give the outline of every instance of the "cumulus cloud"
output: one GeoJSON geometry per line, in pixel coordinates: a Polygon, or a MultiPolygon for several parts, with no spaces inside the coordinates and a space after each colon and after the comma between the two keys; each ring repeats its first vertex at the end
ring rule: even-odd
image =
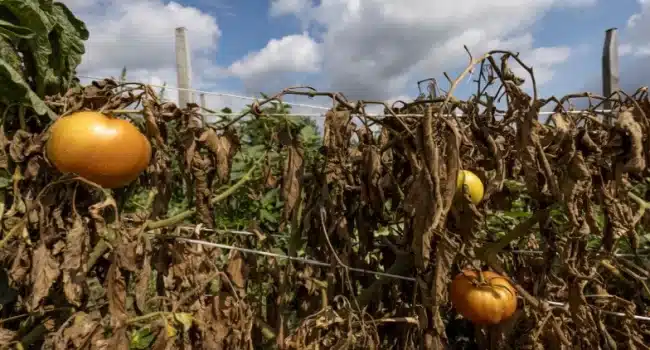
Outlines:
{"type": "MultiPolygon", "coordinates": [[[[198,88],[213,81],[226,73],[214,64],[213,58],[216,52],[221,32],[215,17],[190,6],[185,6],[175,2],[165,2],[161,0],[62,0],[72,11],[86,23],[90,32],[90,37],[86,44],[86,53],[78,70],[79,75],[97,77],[119,76],[123,66],[127,68],[127,79],[158,85],[166,83],[171,86],[177,86],[175,51],[175,27],[186,27],[192,58],[193,71],[202,73],[193,75],[193,86],[198,88]]],[[[175,101],[177,93],[169,90],[167,95],[175,101]]]]}
{"type": "Polygon", "coordinates": [[[340,0],[322,1],[317,4],[310,0],[273,0],[270,12],[271,16],[292,15],[320,27],[315,36],[322,56],[322,76],[326,81],[326,87],[346,92],[352,99],[372,98],[389,99],[403,92],[406,85],[414,80],[454,69],[466,64],[467,58],[462,45],[466,45],[476,55],[495,48],[506,48],[523,52],[533,51],[542,83],[552,79],[554,66],[563,62],[571,52],[566,48],[547,48],[535,53],[532,37],[527,31],[545,12],[554,7],[575,7],[593,5],[595,0],[507,0],[487,1],[477,0],[457,1],[413,0],[406,3],[402,0],[371,0],[362,2],[355,0],[340,0]],[[548,59],[555,54],[558,59],[548,59]]]}
{"type": "MultiPolygon", "coordinates": [[[[648,39],[648,33],[650,33],[650,0],[636,0],[640,6],[639,11],[631,16],[628,20],[625,27],[619,29],[620,40],[619,53],[621,58],[620,63],[620,85],[623,90],[627,92],[632,92],[641,87],[650,85],[650,42],[648,39]]],[[[593,91],[600,91],[600,78],[599,76],[586,83],[593,91]]]]}
{"type": "MultiPolygon", "coordinates": [[[[571,54],[571,48],[564,46],[560,46],[556,47],[541,47],[520,53],[521,58],[527,65],[532,66],[537,84],[542,85],[552,80],[555,74],[553,67],[556,65],[566,62],[571,54]]],[[[516,65],[512,68],[516,74],[529,80],[527,72],[520,66],[516,65]]]]}
{"type": "Polygon", "coordinates": [[[320,69],[322,56],[321,55],[319,44],[309,37],[307,33],[299,35],[292,35],[286,36],[280,39],[271,39],[264,48],[256,52],[251,53],[239,60],[231,64],[229,71],[234,75],[242,79],[246,87],[254,89],[263,87],[269,89],[268,84],[274,84],[279,83],[283,75],[292,76],[286,73],[317,73],[320,69]]]}

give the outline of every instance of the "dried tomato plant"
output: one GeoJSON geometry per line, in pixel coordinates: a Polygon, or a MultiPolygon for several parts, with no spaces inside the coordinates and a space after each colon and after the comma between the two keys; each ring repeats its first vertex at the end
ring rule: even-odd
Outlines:
{"type": "Polygon", "coordinates": [[[146,133],[154,149],[150,165],[136,184],[110,192],[73,175],[57,173],[43,152],[48,128],[33,118],[0,130],[0,168],[13,175],[2,192],[0,258],[3,268],[0,343],[56,349],[194,348],[199,349],[394,349],[495,348],[532,349],[561,348],[648,348],[650,324],[633,315],[650,316],[649,261],[637,252],[648,247],[647,222],[650,100],[646,89],[604,97],[586,93],[546,99],[538,98],[531,69],[508,51],[493,51],[471,62],[469,68],[478,68],[477,93],[466,101],[452,95],[461,74],[446,95],[384,105],[384,116],[378,119],[364,112],[373,101],[349,101],[342,95],[298,87],[257,102],[239,118],[210,125],[195,104],[183,109],[160,99],[150,86],[107,79],[46,98],[47,105],[60,117],[87,108],[130,118],[146,133]],[[522,299],[514,317],[499,326],[478,327],[459,317],[449,303],[448,288],[452,277],[466,267],[487,268],[510,277],[522,299]],[[238,123],[248,114],[255,120],[272,120],[263,107],[281,102],[284,95],[329,96],[335,106],[326,114],[320,153],[310,154],[298,129],[268,128],[260,155],[238,159],[243,168],[234,169],[234,159],[240,155],[243,141],[238,123]],[[252,219],[248,228],[254,235],[234,238],[223,233],[217,214],[226,210],[234,195],[258,201],[271,190],[278,190],[283,210],[275,233],[252,219]],[[462,169],[473,170],[486,184],[484,200],[478,206],[456,192],[457,172],[462,169]],[[325,262],[319,265],[181,241],[179,237],[223,243],[325,262]],[[510,66],[515,62],[531,73],[533,97],[523,90],[524,78],[516,76],[510,66]],[[590,108],[578,114],[570,110],[575,99],[588,99],[590,108]],[[539,111],[547,105],[554,111],[547,121],[540,121],[539,111]],[[613,106],[612,112],[595,113],[606,100],[613,106]],[[540,251],[539,255],[516,254],[523,249],[540,251]],[[631,257],[616,254],[623,249],[631,252],[631,257]],[[383,271],[379,276],[358,270],[383,271]]]}

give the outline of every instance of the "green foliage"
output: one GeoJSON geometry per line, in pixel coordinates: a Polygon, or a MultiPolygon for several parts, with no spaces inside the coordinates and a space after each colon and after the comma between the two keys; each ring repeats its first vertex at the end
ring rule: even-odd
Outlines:
{"type": "Polygon", "coordinates": [[[39,115],[48,115],[52,118],[56,117],[43,101],[45,95],[54,95],[67,90],[75,81],[75,71],[80,62],[85,51],[84,42],[90,36],[84,23],[74,16],[64,4],[58,2],[31,0],[0,0],[0,80],[4,81],[0,89],[0,106],[3,111],[11,106],[16,105],[32,108],[39,115]]]}
{"type": "MultiPolygon", "coordinates": [[[[235,182],[241,178],[248,169],[252,160],[257,159],[268,149],[275,149],[270,155],[269,170],[276,176],[282,173],[286,152],[281,152],[280,141],[276,135],[283,135],[287,138],[295,138],[300,140],[304,151],[305,163],[312,164],[320,155],[318,151],[321,145],[321,140],[316,123],[311,118],[300,116],[291,116],[291,106],[274,101],[270,106],[262,109],[263,118],[251,118],[238,123],[236,127],[241,138],[242,148],[240,153],[234,158],[231,181],[235,182]],[[282,116],[274,116],[279,114],[287,114],[282,116]]],[[[262,193],[251,193],[243,189],[216,208],[216,220],[223,228],[236,229],[243,229],[248,228],[251,222],[256,222],[263,229],[276,232],[279,226],[283,207],[280,190],[280,181],[274,187],[267,187],[267,191],[262,193]]],[[[223,108],[222,113],[233,113],[229,108],[223,108]]],[[[229,123],[229,118],[224,118],[218,123],[229,123]]],[[[258,173],[260,181],[264,181],[261,169],[258,173]]]]}

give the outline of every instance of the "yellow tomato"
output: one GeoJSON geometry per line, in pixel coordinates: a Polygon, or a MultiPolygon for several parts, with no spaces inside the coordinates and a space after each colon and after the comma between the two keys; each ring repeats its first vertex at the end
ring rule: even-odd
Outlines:
{"type": "Polygon", "coordinates": [[[468,187],[468,193],[473,203],[476,205],[483,199],[484,193],[484,187],[479,177],[470,171],[466,170],[461,170],[458,172],[457,183],[457,191],[462,193],[464,184],[468,187]]]}
{"type": "Polygon", "coordinates": [[[59,119],[52,125],[46,147],[48,159],[62,172],[74,173],[105,188],[115,188],[124,186],[135,180],[148,165],[151,157],[151,146],[147,138],[132,124],[128,121],[110,117],[98,112],[90,111],[81,111],[59,119]]]}

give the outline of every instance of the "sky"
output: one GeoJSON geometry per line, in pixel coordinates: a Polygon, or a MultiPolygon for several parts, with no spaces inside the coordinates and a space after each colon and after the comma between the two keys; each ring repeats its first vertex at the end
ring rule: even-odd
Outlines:
{"type": "MultiPolygon", "coordinates": [[[[315,0],[62,0],[78,16],[87,23],[90,35],[78,74],[96,77],[118,76],[126,65],[128,80],[176,86],[174,28],[186,26],[191,51],[192,87],[200,90],[247,96],[259,96],[260,92],[271,94],[289,86],[309,85],[320,91],[340,91],[351,100],[364,99],[390,101],[416,98],[418,91],[416,81],[434,76],[446,90],[447,86],[443,71],[455,78],[468,64],[465,44],[476,58],[491,49],[518,51],[525,62],[533,67],[541,97],[587,91],[601,93],[601,58],[605,29],[618,27],[621,79],[622,89],[633,91],[650,82],[650,0],[315,0]]],[[[234,97],[206,95],[207,108],[217,109],[228,107],[238,110],[251,101],[234,97]]],[[[330,107],[330,100],[295,97],[286,101],[330,107]]],[[[455,95],[467,98],[475,88],[468,78],[456,88],[455,95]]],[[[298,107],[293,110],[302,113],[318,113],[323,111],[305,107],[298,107]]],[[[176,99],[176,91],[168,90],[169,98],[176,99]]]]}

